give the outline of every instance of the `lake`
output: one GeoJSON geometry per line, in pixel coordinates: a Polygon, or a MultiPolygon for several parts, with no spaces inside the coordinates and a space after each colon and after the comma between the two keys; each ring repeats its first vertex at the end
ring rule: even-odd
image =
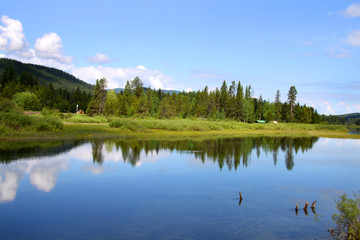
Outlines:
{"type": "Polygon", "coordinates": [[[330,216],[336,212],[335,200],[343,193],[351,194],[360,190],[360,140],[317,138],[254,137],[250,138],[218,138],[206,140],[188,139],[153,140],[119,139],[113,140],[22,142],[1,142],[0,150],[0,239],[193,239],[313,239],[328,238],[327,228],[334,225],[330,216]],[[310,204],[316,200],[317,204],[314,212],[310,207],[306,212],[302,208],[307,200],[310,204]],[[300,205],[300,211],[294,212],[296,203],[300,205]],[[239,201],[239,191],[244,198],[239,201]]]}

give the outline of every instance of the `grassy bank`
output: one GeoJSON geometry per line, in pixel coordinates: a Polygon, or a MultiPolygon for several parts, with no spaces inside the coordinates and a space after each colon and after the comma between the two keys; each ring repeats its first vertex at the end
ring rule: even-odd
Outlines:
{"type": "Polygon", "coordinates": [[[344,126],[332,125],[309,124],[291,123],[281,123],[275,124],[271,123],[263,124],[250,124],[233,121],[214,121],[202,119],[150,119],[108,118],[106,123],[106,118],[102,117],[92,118],[84,116],[74,116],[63,119],[63,129],[55,131],[14,131],[6,135],[2,135],[0,139],[81,139],[104,138],[129,137],[153,138],[179,137],[198,137],[227,136],[291,136],[295,137],[304,136],[311,136],[337,138],[347,138],[360,139],[360,135],[354,135],[348,134],[348,130],[344,126]]]}

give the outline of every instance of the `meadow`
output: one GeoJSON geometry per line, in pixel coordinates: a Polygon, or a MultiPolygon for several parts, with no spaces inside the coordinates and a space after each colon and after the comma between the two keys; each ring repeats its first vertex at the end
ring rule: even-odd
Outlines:
{"type": "Polygon", "coordinates": [[[222,135],[227,136],[311,136],[337,138],[352,138],[359,139],[360,135],[350,134],[345,126],[339,125],[317,124],[291,123],[270,123],[262,124],[254,123],[250,124],[231,120],[214,120],[194,118],[195,119],[181,119],[177,118],[169,119],[139,118],[121,118],[109,116],[100,116],[90,117],[85,115],[65,114],[38,114],[28,115],[12,113],[1,113],[0,118],[1,122],[0,127],[0,138],[5,140],[18,139],[86,139],[99,138],[132,137],[157,138],[172,137],[218,136],[222,135]]]}

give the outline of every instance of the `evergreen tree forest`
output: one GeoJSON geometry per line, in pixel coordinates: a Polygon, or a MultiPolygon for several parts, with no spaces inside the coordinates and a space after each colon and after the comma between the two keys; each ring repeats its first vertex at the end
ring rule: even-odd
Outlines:
{"type": "Polygon", "coordinates": [[[207,86],[203,89],[196,92],[166,93],[161,91],[143,87],[143,83],[139,77],[135,77],[131,82],[127,81],[124,90],[117,94],[112,90],[106,91],[107,82],[104,78],[96,81],[96,85],[94,90],[94,94],[87,108],[87,114],[91,116],[99,114],[110,115],[122,117],[143,117],[166,118],[194,118],[223,119],[230,119],[238,121],[251,123],[259,120],[285,122],[320,123],[321,117],[314,108],[296,103],[296,96],[297,92],[295,86],[291,86],[288,95],[288,102],[280,102],[280,93],[278,90],[274,96],[274,101],[264,100],[260,94],[260,98],[255,98],[253,89],[250,85],[243,87],[240,81],[237,83],[233,80],[229,86],[225,80],[221,87],[217,88],[213,91],[209,91],[207,86]]]}
{"type": "Polygon", "coordinates": [[[84,91],[81,91],[78,86],[75,90],[71,90],[64,88],[57,88],[56,90],[51,82],[47,85],[40,84],[38,78],[29,72],[23,71],[18,75],[16,73],[14,67],[10,66],[5,68],[0,79],[0,98],[12,100],[24,110],[30,110],[39,111],[43,108],[56,109],[62,112],[76,112],[76,106],[77,104],[79,109],[87,110],[86,109],[92,96],[84,91]]]}
{"type": "Polygon", "coordinates": [[[5,98],[13,101],[24,110],[40,111],[44,108],[56,109],[62,112],[75,112],[77,108],[85,111],[89,116],[98,115],[128,117],[179,118],[204,118],[216,120],[230,119],[243,122],[252,123],[258,120],[285,122],[314,123],[329,122],[329,116],[320,116],[314,108],[299,104],[296,100],[297,91],[295,86],[291,86],[287,94],[288,98],[286,102],[281,102],[279,89],[274,94],[274,100],[265,100],[260,94],[259,98],[254,97],[254,91],[251,85],[244,86],[239,82],[232,81],[229,85],[225,80],[220,87],[210,91],[206,85],[202,90],[190,92],[178,92],[166,93],[160,89],[145,88],[143,83],[139,77],[127,82],[123,91],[117,93],[113,90],[106,90],[108,82],[104,78],[96,81],[93,95],[78,87],[74,90],[66,88],[54,88],[52,82],[41,84],[36,76],[24,70],[18,75],[13,66],[9,66],[3,70],[0,80],[0,98],[5,98]]]}

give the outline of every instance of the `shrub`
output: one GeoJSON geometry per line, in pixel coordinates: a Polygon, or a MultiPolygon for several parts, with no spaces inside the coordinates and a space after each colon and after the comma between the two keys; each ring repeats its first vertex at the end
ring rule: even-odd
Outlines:
{"type": "Polygon", "coordinates": [[[109,123],[109,126],[112,128],[120,128],[124,130],[129,130],[135,132],[143,131],[145,130],[144,126],[142,126],[140,122],[136,120],[124,119],[116,119],[109,123]]]}
{"type": "Polygon", "coordinates": [[[44,116],[57,116],[55,115],[59,114],[59,110],[57,109],[50,109],[45,107],[41,110],[41,114],[44,116]]]}
{"type": "Polygon", "coordinates": [[[9,99],[0,97],[0,112],[20,112],[20,111],[19,107],[15,104],[15,102],[9,99]]]}
{"type": "Polygon", "coordinates": [[[19,129],[21,128],[30,126],[32,124],[32,120],[31,117],[23,114],[21,114],[14,112],[0,112],[0,122],[9,127],[13,129],[19,129]]]}
{"type": "Polygon", "coordinates": [[[61,120],[55,117],[43,117],[36,120],[34,125],[37,131],[58,131],[63,129],[63,124],[61,120]]]}
{"type": "Polygon", "coordinates": [[[342,194],[339,198],[336,203],[336,207],[339,212],[332,215],[332,219],[336,222],[337,226],[333,233],[337,239],[360,239],[360,196],[358,197],[354,193],[354,199],[347,198],[347,194],[342,194]]]}
{"type": "Polygon", "coordinates": [[[125,124],[125,120],[117,119],[113,120],[109,123],[109,125],[112,129],[113,128],[119,128],[121,127],[125,124]]]}
{"type": "Polygon", "coordinates": [[[29,92],[19,92],[21,93],[16,93],[13,97],[14,102],[19,105],[22,109],[27,110],[41,110],[42,107],[40,102],[36,95],[29,92]]]}
{"type": "Polygon", "coordinates": [[[19,130],[23,129],[41,131],[57,131],[63,129],[63,124],[60,119],[53,117],[30,117],[30,116],[13,112],[0,112],[1,132],[3,136],[6,132],[6,128],[15,130],[19,130]]]}
{"type": "Polygon", "coordinates": [[[102,116],[98,116],[92,117],[84,115],[74,115],[68,119],[65,120],[69,122],[82,123],[106,123],[107,121],[107,119],[106,118],[102,116]]]}

